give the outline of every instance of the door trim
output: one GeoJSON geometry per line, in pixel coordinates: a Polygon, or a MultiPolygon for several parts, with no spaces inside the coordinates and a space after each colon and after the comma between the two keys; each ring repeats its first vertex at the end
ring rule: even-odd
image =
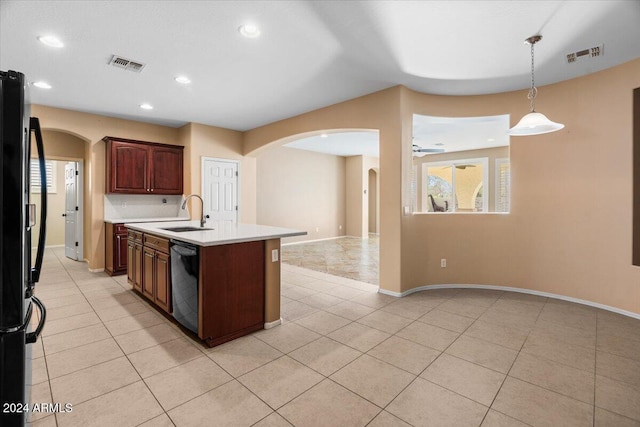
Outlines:
{"type": "Polygon", "coordinates": [[[235,163],[237,168],[237,180],[236,197],[237,205],[236,222],[240,224],[241,202],[240,196],[241,192],[240,190],[241,186],[241,169],[240,160],[229,159],[213,157],[207,157],[203,156],[201,159],[201,184],[200,191],[204,196],[205,180],[205,175],[204,171],[205,167],[205,162],[208,161],[235,163]]]}

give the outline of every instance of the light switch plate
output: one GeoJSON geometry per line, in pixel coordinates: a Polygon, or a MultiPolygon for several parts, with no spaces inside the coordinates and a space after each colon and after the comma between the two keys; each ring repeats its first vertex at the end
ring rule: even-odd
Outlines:
{"type": "Polygon", "coordinates": [[[273,249],[272,252],[272,262],[278,262],[279,256],[278,249],[273,249]]]}

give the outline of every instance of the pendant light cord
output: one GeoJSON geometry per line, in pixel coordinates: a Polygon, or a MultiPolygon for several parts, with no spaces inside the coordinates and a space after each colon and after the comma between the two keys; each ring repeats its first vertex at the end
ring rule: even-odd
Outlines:
{"type": "Polygon", "coordinates": [[[535,87],[534,74],[534,47],[535,41],[529,45],[531,45],[531,88],[528,94],[528,98],[530,101],[530,112],[535,112],[535,99],[537,95],[537,88],[535,87]]]}

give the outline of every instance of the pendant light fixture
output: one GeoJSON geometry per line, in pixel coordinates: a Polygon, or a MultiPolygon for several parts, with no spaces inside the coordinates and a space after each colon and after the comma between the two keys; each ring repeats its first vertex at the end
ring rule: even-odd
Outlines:
{"type": "Polygon", "coordinates": [[[544,115],[535,111],[535,99],[537,95],[537,90],[534,79],[534,45],[543,38],[541,35],[533,35],[524,41],[531,46],[531,87],[528,94],[528,98],[530,101],[530,112],[523,117],[513,128],[509,129],[508,134],[512,136],[522,136],[535,135],[553,132],[564,128],[564,124],[554,122],[550,120],[544,115]]]}

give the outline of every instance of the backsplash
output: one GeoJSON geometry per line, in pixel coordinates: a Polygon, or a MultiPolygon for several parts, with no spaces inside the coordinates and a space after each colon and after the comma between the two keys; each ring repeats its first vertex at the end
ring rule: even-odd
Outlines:
{"type": "Polygon", "coordinates": [[[184,198],[180,195],[129,195],[109,194],[104,196],[104,220],[112,220],[122,218],[130,219],[139,218],[153,218],[178,217],[189,218],[189,213],[188,208],[184,210],[179,208],[184,198]]]}

